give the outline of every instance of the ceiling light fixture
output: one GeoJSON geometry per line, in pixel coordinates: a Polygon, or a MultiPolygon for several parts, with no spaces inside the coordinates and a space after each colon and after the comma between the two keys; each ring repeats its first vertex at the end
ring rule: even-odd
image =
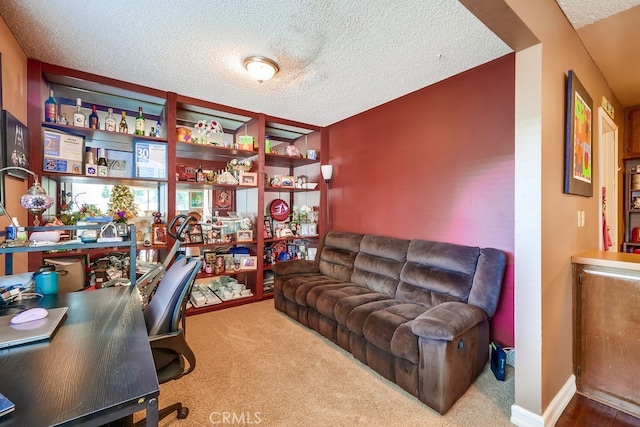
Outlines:
{"type": "Polygon", "coordinates": [[[274,61],[268,58],[260,56],[250,56],[244,59],[244,66],[252,77],[259,81],[261,83],[272,78],[274,74],[278,72],[279,70],[278,64],[274,61]]]}

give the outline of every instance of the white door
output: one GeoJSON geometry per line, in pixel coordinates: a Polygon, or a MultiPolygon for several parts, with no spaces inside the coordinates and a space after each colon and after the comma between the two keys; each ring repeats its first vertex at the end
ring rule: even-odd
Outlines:
{"type": "Polygon", "coordinates": [[[599,186],[596,192],[600,201],[599,216],[599,246],[600,250],[619,251],[618,232],[618,202],[619,196],[618,176],[620,168],[618,162],[618,128],[614,121],[607,114],[602,107],[598,107],[598,115],[599,153],[599,186]],[[611,245],[608,249],[604,247],[604,226],[605,216],[611,245]],[[605,203],[603,203],[603,188],[606,188],[606,198],[605,203]]]}

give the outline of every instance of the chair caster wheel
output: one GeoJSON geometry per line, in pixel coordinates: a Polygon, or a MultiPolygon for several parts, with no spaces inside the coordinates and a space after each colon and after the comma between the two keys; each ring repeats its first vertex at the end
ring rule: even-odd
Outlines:
{"type": "Polygon", "coordinates": [[[183,407],[178,412],[177,418],[180,419],[186,419],[189,413],[189,408],[183,407]]]}

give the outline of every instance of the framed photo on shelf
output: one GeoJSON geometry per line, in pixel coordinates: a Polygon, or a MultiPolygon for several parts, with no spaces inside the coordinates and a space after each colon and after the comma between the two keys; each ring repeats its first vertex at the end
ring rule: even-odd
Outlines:
{"type": "Polygon", "coordinates": [[[270,217],[264,219],[264,238],[273,238],[272,224],[271,219],[270,217]]]}
{"type": "Polygon", "coordinates": [[[152,246],[157,247],[167,247],[167,224],[152,224],[151,242],[152,246]]]}
{"type": "Polygon", "coordinates": [[[217,255],[216,252],[207,250],[206,252],[205,250],[203,255],[205,264],[211,265],[215,264],[216,256],[217,255]]]}
{"type": "Polygon", "coordinates": [[[244,186],[257,186],[257,173],[253,172],[241,172],[239,175],[239,185],[244,186]]]}
{"type": "Polygon", "coordinates": [[[295,186],[295,180],[294,176],[282,176],[281,179],[281,187],[288,188],[294,188],[295,186]]]}
{"type": "MultiPolygon", "coordinates": [[[[4,165],[1,167],[8,167],[12,166],[30,169],[28,143],[28,128],[9,112],[3,109],[2,126],[3,124],[2,139],[2,144],[4,148],[4,165]]],[[[22,179],[27,179],[27,173],[20,170],[7,170],[5,174],[22,179]]]]}
{"type": "Polygon", "coordinates": [[[564,193],[579,195],[592,198],[593,192],[593,169],[592,165],[593,159],[592,125],[593,125],[592,100],[573,70],[569,70],[567,80],[565,147],[565,166],[564,193]]]}
{"type": "Polygon", "coordinates": [[[314,223],[304,223],[300,224],[300,235],[303,236],[313,236],[317,234],[317,225],[314,223]]]}
{"type": "Polygon", "coordinates": [[[203,243],[204,239],[203,238],[202,229],[200,224],[192,224],[191,226],[190,224],[188,231],[189,243],[203,243]]]}
{"type": "Polygon", "coordinates": [[[239,269],[242,270],[253,270],[257,269],[257,256],[244,256],[240,257],[240,264],[239,269]]]}
{"type": "Polygon", "coordinates": [[[236,232],[236,238],[237,242],[248,242],[253,240],[253,230],[240,230],[236,232]]]}

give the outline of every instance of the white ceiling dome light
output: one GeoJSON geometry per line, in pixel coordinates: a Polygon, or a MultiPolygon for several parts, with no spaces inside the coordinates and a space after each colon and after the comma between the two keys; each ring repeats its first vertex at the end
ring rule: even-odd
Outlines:
{"type": "Polygon", "coordinates": [[[244,66],[252,77],[259,81],[261,83],[270,79],[279,71],[278,63],[268,58],[261,56],[249,56],[244,61],[244,66]]]}

